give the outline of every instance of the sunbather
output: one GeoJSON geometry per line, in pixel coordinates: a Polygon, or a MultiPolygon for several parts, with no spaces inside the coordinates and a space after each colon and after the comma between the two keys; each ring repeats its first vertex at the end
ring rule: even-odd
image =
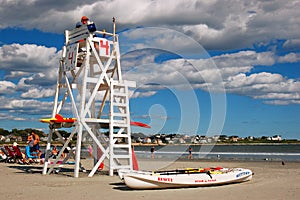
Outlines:
{"type": "Polygon", "coordinates": [[[14,161],[13,157],[9,155],[10,154],[6,151],[5,146],[3,147],[1,147],[1,151],[5,154],[6,158],[7,159],[3,160],[4,162],[9,163],[14,162],[14,161]]]}
{"type": "Polygon", "coordinates": [[[51,156],[49,157],[56,159],[57,156],[59,152],[58,151],[56,146],[53,146],[51,152],[51,156]]]}
{"type": "Polygon", "coordinates": [[[6,161],[7,157],[8,158],[6,154],[4,154],[6,153],[2,151],[2,148],[0,151],[0,162],[6,161]]]}
{"type": "Polygon", "coordinates": [[[13,144],[13,150],[8,147],[9,146],[4,146],[4,147],[10,158],[12,158],[15,163],[24,164],[28,164],[27,160],[25,158],[25,154],[22,154],[22,153],[17,143],[15,141],[13,144]]]}

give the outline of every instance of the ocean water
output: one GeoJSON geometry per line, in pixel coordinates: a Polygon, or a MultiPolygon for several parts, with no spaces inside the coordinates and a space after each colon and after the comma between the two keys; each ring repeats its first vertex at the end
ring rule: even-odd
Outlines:
{"type": "MultiPolygon", "coordinates": [[[[230,160],[253,161],[261,161],[265,160],[274,161],[285,161],[300,162],[300,144],[268,144],[264,145],[260,144],[258,145],[254,144],[248,145],[250,144],[236,145],[238,144],[234,145],[177,145],[155,146],[155,150],[154,154],[156,159],[160,159],[165,160],[174,161],[178,159],[187,159],[189,153],[188,151],[189,147],[192,147],[192,151],[193,159],[211,160],[213,161],[222,160],[226,161],[230,160]]],[[[151,146],[134,146],[134,150],[135,154],[138,159],[151,159],[151,146]]],[[[88,157],[88,150],[86,145],[82,144],[81,157],[88,157]]],[[[45,147],[41,147],[41,151],[45,151],[45,147]]],[[[62,147],[58,147],[59,150],[62,147]]]]}
{"type": "MultiPolygon", "coordinates": [[[[257,161],[261,160],[280,161],[289,161],[300,162],[300,144],[271,144],[263,145],[261,144],[257,145],[253,144],[251,145],[243,144],[245,145],[191,145],[192,149],[192,154],[194,159],[221,160],[238,160],[257,161]]],[[[188,148],[191,146],[185,145],[168,145],[166,146],[155,146],[155,154],[154,152],[156,158],[175,159],[186,159],[188,155],[188,148]]],[[[134,149],[137,158],[150,158],[151,154],[150,150],[151,146],[135,146],[134,149]]]]}

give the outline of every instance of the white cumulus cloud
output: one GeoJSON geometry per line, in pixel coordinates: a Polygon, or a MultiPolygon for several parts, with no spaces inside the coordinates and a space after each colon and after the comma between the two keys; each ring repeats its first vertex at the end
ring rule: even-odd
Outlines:
{"type": "Polygon", "coordinates": [[[4,81],[0,81],[0,94],[9,94],[14,93],[16,88],[17,88],[16,84],[12,83],[14,82],[4,81]]]}

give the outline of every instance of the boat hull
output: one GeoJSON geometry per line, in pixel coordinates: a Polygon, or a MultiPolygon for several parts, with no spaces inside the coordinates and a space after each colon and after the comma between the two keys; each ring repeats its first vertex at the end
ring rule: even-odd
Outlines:
{"type": "Polygon", "coordinates": [[[220,170],[203,172],[199,172],[177,173],[173,171],[160,173],[156,173],[136,171],[132,171],[123,174],[125,184],[130,188],[135,189],[147,189],[170,188],[197,187],[229,184],[232,183],[237,183],[246,181],[251,180],[253,174],[251,170],[247,169],[237,168],[232,169],[224,169],[220,170]]]}

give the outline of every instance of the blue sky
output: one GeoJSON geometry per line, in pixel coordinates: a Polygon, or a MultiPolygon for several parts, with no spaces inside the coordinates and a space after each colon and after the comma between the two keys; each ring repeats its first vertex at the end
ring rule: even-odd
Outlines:
{"type": "Polygon", "coordinates": [[[2,1],[0,11],[1,20],[0,27],[0,128],[9,129],[37,128],[47,131],[47,125],[39,122],[39,118],[50,117],[52,106],[61,49],[64,44],[64,30],[71,30],[84,14],[96,23],[98,29],[112,31],[112,17],[116,17],[121,49],[121,62],[124,79],[137,81],[137,87],[133,92],[130,105],[132,119],[150,124],[153,128],[145,130],[133,127],[134,132],[141,131],[148,134],[163,133],[178,133],[209,135],[270,136],[279,134],[286,138],[300,138],[300,19],[299,11],[300,1],[208,1],[134,0],[129,2],[125,0],[105,1],[74,1],[70,2],[52,1],[2,1]]]}

